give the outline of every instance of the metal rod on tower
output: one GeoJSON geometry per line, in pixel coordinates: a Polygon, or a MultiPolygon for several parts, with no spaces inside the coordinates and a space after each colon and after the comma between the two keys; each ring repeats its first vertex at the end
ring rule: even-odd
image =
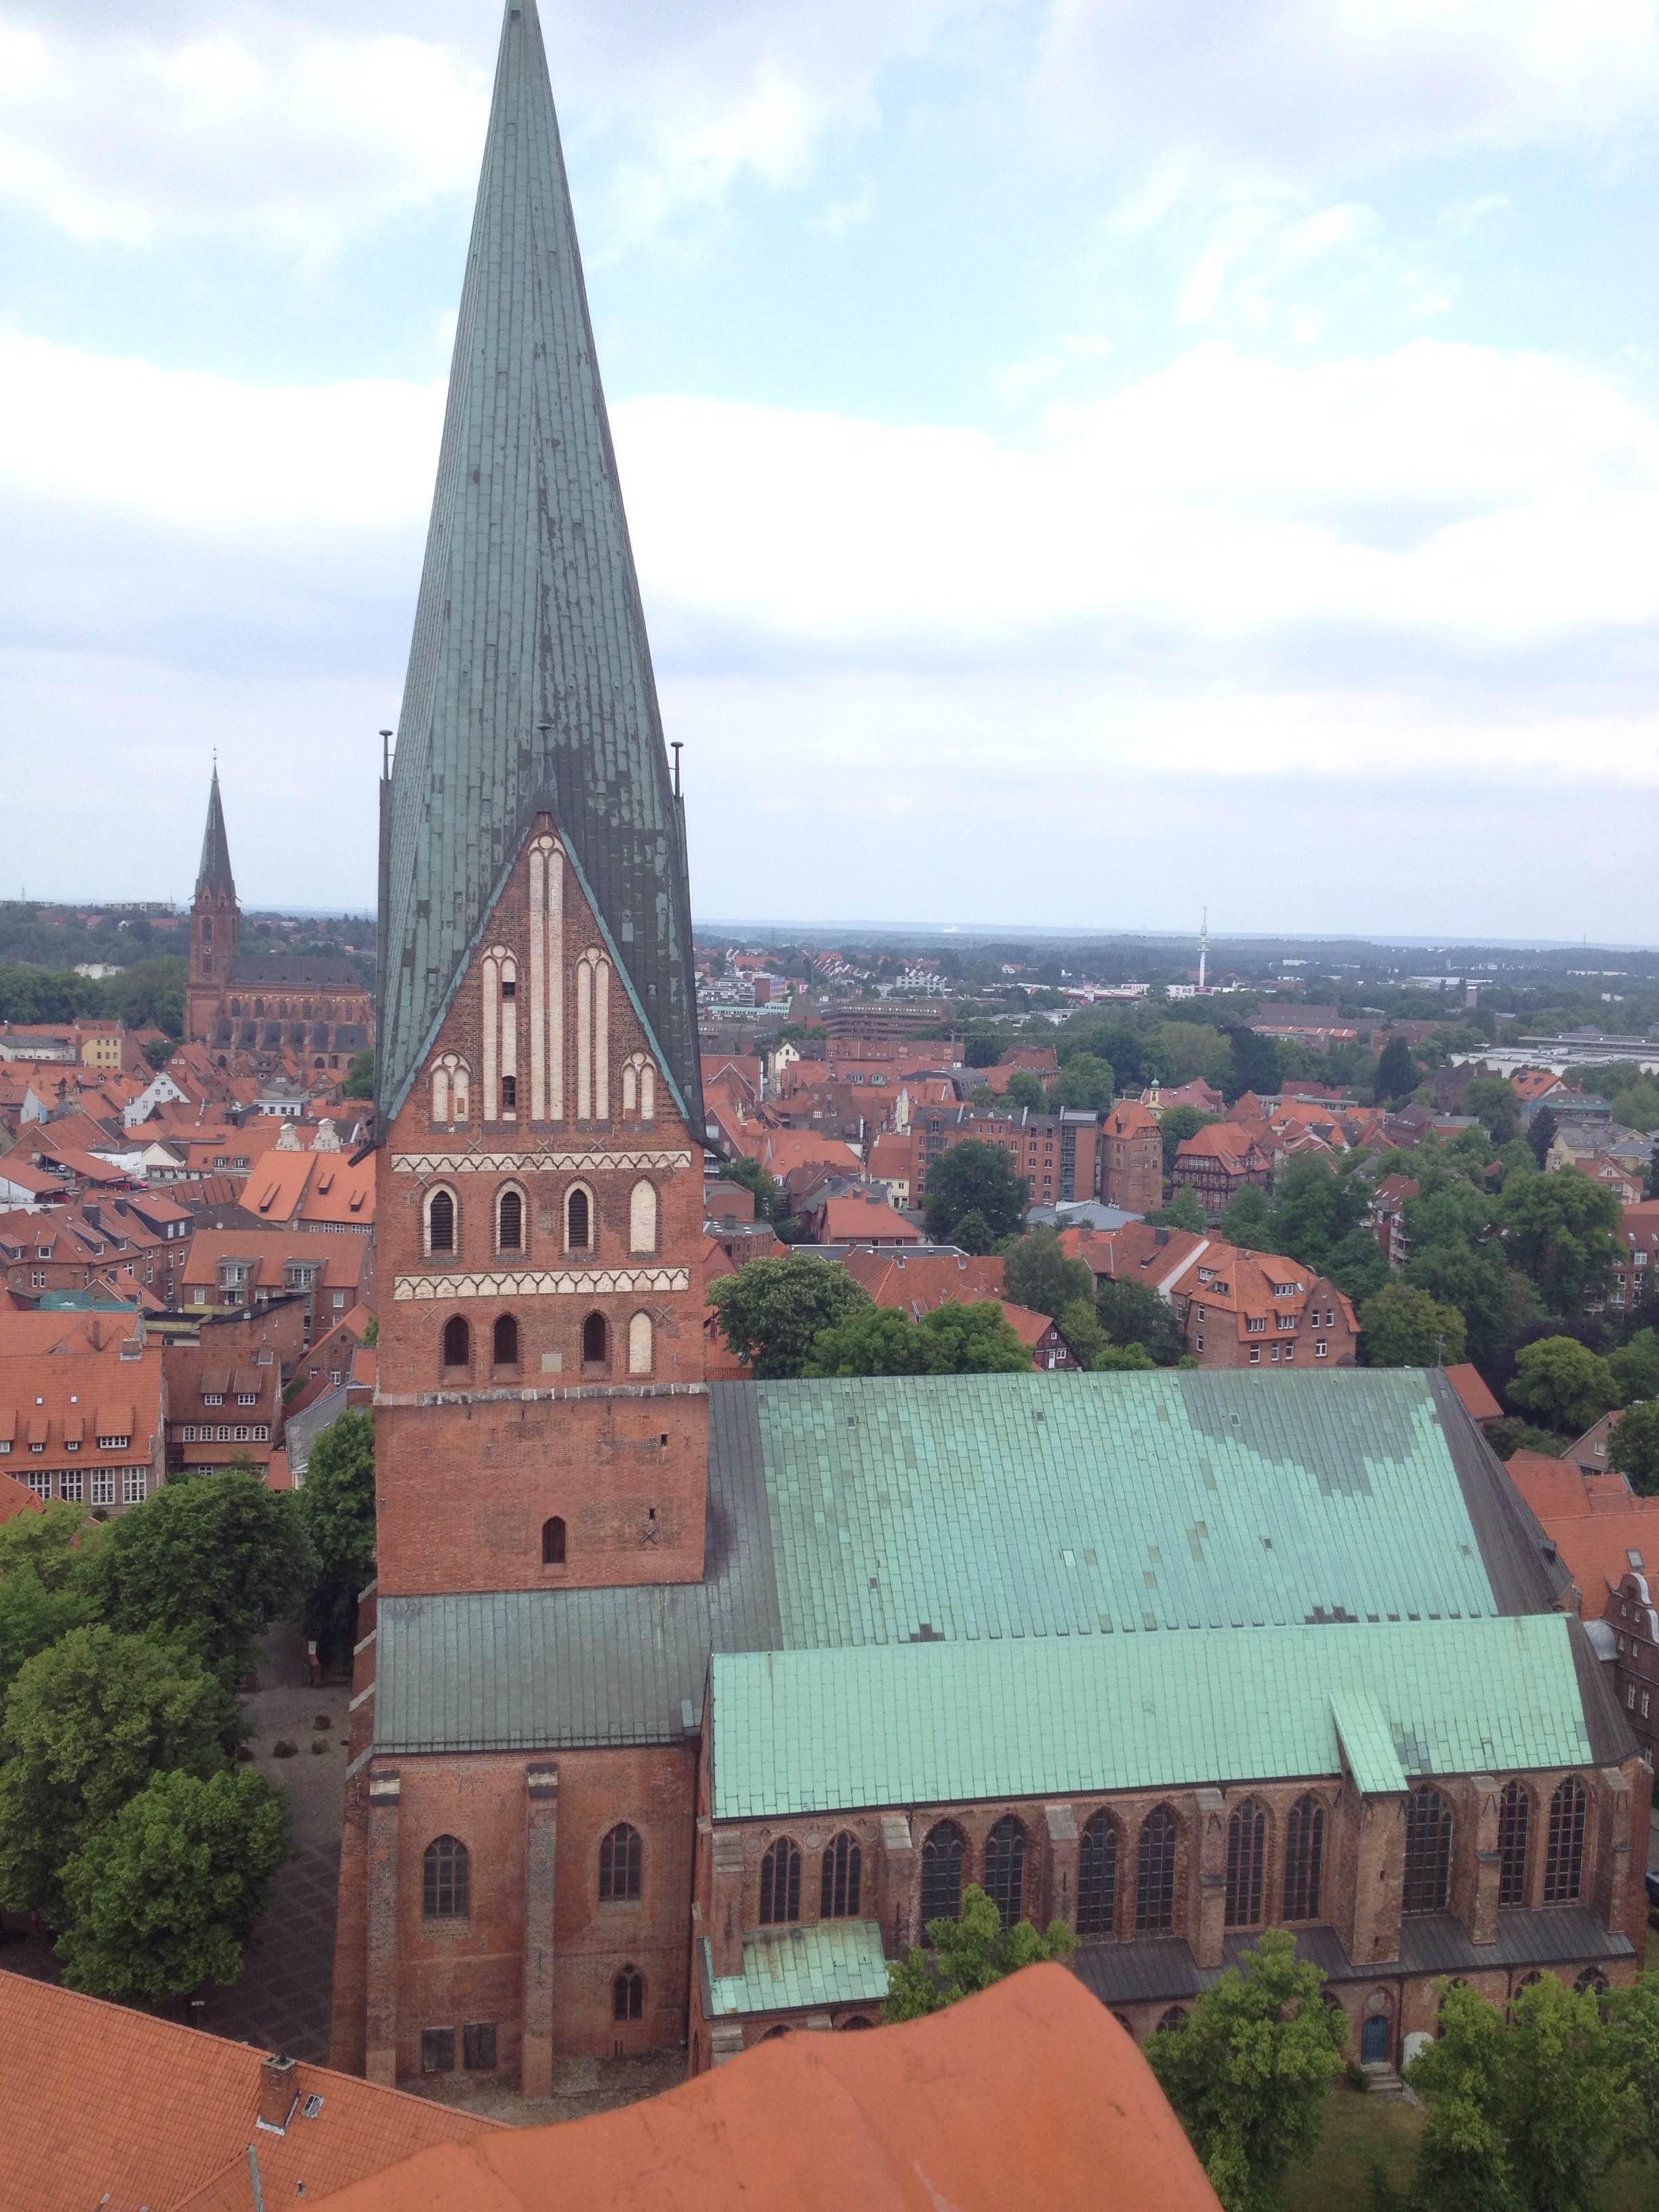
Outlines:
{"type": "Polygon", "coordinates": [[[680,764],[680,757],[684,741],[671,741],[671,748],[673,757],[673,792],[677,799],[682,797],[680,764]]]}
{"type": "Polygon", "coordinates": [[[1198,980],[1198,989],[1200,994],[1206,990],[1208,937],[1207,929],[1207,908],[1206,904],[1202,914],[1198,980]]]}

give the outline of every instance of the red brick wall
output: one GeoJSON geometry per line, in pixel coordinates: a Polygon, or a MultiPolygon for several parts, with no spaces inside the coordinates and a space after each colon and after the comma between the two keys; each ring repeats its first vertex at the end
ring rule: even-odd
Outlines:
{"type": "Polygon", "coordinates": [[[1158,1130],[1154,1127],[1120,1139],[1103,1130],[1101,1194],[1104,1202],[1141,1214],[1158,1211],[1163,1204],[1163,1146],[1158,1130]]]}
{"type": "MultiPolygon", "coordinates": [[[[456,1127],[433,1121],[430,1074],[422,1073],[378,1158],[380,1581],[387,1594],[696,1581],[702,1571],[708,1442],[702,1278],[703,1158],[658,1068],[653,1120],[624,1112],[622,1067],[649,1044],[615,970],[609,995],[610,1112],[605,1119],[575,1120],[575,990],[565,989],[565,1120],[533,1123],[529,1078],[520,1073],[516,1119],[483,1120],[483,981],[476,961],[457,994],[427,1065],[453,1053],[470,1071],[470,1118],[456,1127]],[[456,1251],[425,1253],[424,1200],[439,1182],[457,1198],[456,1251]],[[630,1252],[629,1194],[641,1179],[656,1187],[659,1230],[653,1254],[630,1252]],[[509,1182],[526,1194],[523,1247],[506,1255],[495,1250],[495,1197],[509,1182]],[[565,1197],[578,1182],[590,1193],[595,1240],[586,1253],[564,1250],[565,1197]],[[629,1322],[642,1310],[652,1316],[654,1358],[648,1375],[629,1373],[629,1322]],[[444,1324],[458,1315],[471,1329],[471,1366],[445,1369],[440,1352],[444,1324]],[[609,1360],[596,1369],[582,1361],[583,1321],[598,1312],[609,1325],[609,1360]],[[503,1370],[491,1362],[493,1326],[505,1314],[519,1325],[517,1366],[503,1370]],[[554,1515],[567,1523],[566,1564],[543,1566],[541,1530],[554,1515]],[[538,1168],[519,1164],[545,1154],[632,1164],[538,1168]],[[565,1279],[559,1287],[514,1285],[520,1277],[565,1279]],[[662,1270],[680,1270],[684,1288],[660,1287],[662,1270]],[[629,1277],[628,1287],[606,1287],[606,1270],[629,1277]],[[480,1156],[504,1163],[481,1171],[480,1156]]],[[[506,946],[518,959],[518,996],[503,1015],[516,1025],[519,1070],[529,1068],[529,859],[522,853],[482,942],[506,946]]],[[[600,935],[568,866],[563,871],[566,971],[600,935]]]]}

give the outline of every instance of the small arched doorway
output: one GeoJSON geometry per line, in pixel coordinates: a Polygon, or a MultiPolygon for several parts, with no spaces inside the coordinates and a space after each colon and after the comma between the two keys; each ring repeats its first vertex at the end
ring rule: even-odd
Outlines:
{"type": "Polygon", "coordinates": [[[1386,2014],[1376,2014],[1365,2018],[1362,2029],[1361,2059],[1363,2064],[1386,2064],[1389,2060],[1390,2024],[1386,2014]]]}

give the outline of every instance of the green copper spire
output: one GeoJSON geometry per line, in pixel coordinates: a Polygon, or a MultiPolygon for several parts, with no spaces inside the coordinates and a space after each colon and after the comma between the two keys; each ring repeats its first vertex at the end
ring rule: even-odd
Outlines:
{"type": "Polygon", "coordinates": [[[198,895],[205,891],[225,892],[234,900],[235,895],[216,763],[213,771],[196,890],[198,895]]]}
{"type": "Polygon", "coordinates": [[[403,1104],[537,812],[550,812],[593,902],[617,963],[696,1134],[701,1128],[688,887],[682,812],[669,776],[645,627],[591,329],[561,145],[534,0],[508,0],[464,289],[439,468],[386,817],[378,1105],[383,1127],[403,1104]]]}

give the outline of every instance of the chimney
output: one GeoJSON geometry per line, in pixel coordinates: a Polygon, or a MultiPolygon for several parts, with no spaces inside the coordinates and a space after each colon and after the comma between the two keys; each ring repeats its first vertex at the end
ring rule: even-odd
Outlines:
{"type": "Polygon", "coordinates": [[[261,2063],[258,2124],[261,2128],[283,2133],[298,2098],[295,2061],[287,2056],[279,2054],[265,2057],[261,2063]]]}
{"type": "Polygon", "coordinates": [[[1156,1226],[1155,1231],[1155,1243],[1161,1247],[1168,1244],[1170,1233],[1166,1226],[1156,1226]]]}

